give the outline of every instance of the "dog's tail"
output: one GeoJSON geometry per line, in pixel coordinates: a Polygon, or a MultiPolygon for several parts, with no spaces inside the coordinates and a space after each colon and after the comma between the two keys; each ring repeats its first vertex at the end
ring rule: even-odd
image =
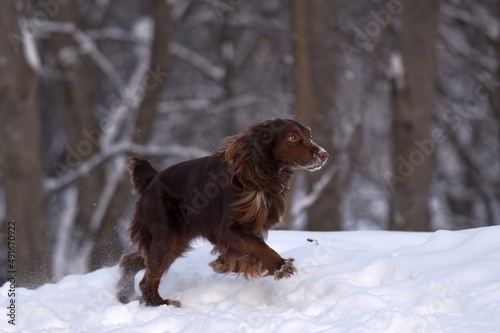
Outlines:
{"type": "Polygon", "coordinates": [[[130,162],[128,166],[128,170],[131,176],[131,181],[133,185],[134,189],[134,193],[142,194],[146,189],[157,174],[157,172],[147,160],[139,158],[134,156],[130,158],[130,162]]]}

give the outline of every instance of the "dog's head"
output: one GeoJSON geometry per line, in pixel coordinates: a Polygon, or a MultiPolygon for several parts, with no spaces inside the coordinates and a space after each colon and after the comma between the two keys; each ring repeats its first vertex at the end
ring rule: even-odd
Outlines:
{"type": "Polygon", "coordinates": [[[312,139],[312,134],[311,129],[293,120],[284,120],[278,119],[270,122],[270,126],[276,128],[275,135],[275,141],[273,145],[272,152],[274,159],[286,167],[305,169],[309,171],[315,171],[320,169],[326,162],[329,156],[325,149],[316,144],[312,139]]]}
{"type": "Polygon", "coordinates": [[[265,181],[270,179],[282,169],[305,169],[311,171],[319,170],[326,162],[329,155],[324,149],[313,142],[311,130],[296,121],[287,119],[275,119],[262,122],[251,126],[240,134],[227,138],[228,144],[225,150],[225,156],[232,175],[237,177],[241,183],[257,187],[266,186],[265,181]]]}

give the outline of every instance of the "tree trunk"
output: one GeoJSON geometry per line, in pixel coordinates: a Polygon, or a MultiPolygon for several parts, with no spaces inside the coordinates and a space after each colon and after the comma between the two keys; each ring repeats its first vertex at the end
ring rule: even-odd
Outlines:
{"type": "Polygon", "coordinates": [[[439,1],[433,0],[410,1],[404,4],[402,18],[403,30],[401,36],[401,58],[403,71],[393,82],[392,102],[393,114],[393,177],[391,181],[392,189],[392,215],[389,227],[394,230],[404,230],[423,231],[430,230],[430,217],[429,206],[431,177],[435,145],[431,133],[436,71],[436,51],[435,46],[437,35],[437,19],[439,7],[439,1]]]}
{"type": "MultiPolygon", "coordinates": [[[[58,68],[62,74],[62,78],[57,85],[57,92],[66,134],[67,144],[61,164],[70,167],[77,167],[83,162],[99,152],[99,139],[101,132],[94,116],[95,101],[93,91],[93,81],[92,72],[86,58],[77,53],[80,47],[70,34],[54,33],[51,40],[58,62],[58,68]]],[[[79,179],[76,184],[78,192],[77,212],[71,237],[76,244],[84,244],[88,239],[93,237],[89,225],[99,196],[103,189],[104,179],[104,173],[102,168],[98,168],[85,177],[79,179]]],[[[59,7],[54,16],[53,21],[73,23],[78,28],[83,30],[77,1],[71,1],[59,7]]]]}
{"type": "MultiPolygon", "coordinates": [[[[498,86],[498,82],[500,82],[500,62],[498,59],[500,59],[500,40],[498,37],[494,42],[494,49],[497,57],[497,70],[494,77],[496,84],[493,91],[491,91],[491,99],[495,117],[496,115],[497,124],[498,142],[500,142],[500,89],[498,86]]],[[[498,223],[500,220],[500,174],[496,178],[496,186],[494,186],[494,202],[491,203],[492,208],[489,208],[494,211],[490,224],[498,223]],[[493,207],[496,206],[496,209],[493,207]]],[[[495,6],[495,10],[497,18],[500,18],[500,3],[496,2],[495,6]]],[[[500,156],[500,145],[499,147],[498,153],[500,156]]]]}
{"type": "MultiPolygon", "coordinates": [[[[120,239],[118,232],[117,224],[119,220],[123,215],[123,208],[126,207],[131,198],[131,187],[128,174],[124,174],[117,186],[110,204],[98,231],[96,235],[96,240],[90,258],[90,270],[94,270],[107,265],[114,265],[123,253],[124,248],[120,239]]],[[[169,60],[168,46],[170,39],[170,34],[171,24],[169,7],[167,1],[163,0],[151,0],[151,9],[153,13],[154,21],[154,39],[153,39],[149,69],[158,73],[166,73],[169,60]]],[[[144,86],[144,95],[140,105],[135,127],[136,131],[133,137],[134,142],[143,144],[149,142],[149,137],[152,131],[158,103],[160,101],[164,85],[164,77],[160,76],[161,80],[155,79],[150,77],[149,70],[142,81],[144,86]]]]}
{"type": "Polygon", "coordinates": [[[11,236],[11,240],[15,245],[15,262],[10,262],[14,267],[1,265],[17,272],[15,281],[17,286],[35,287],[46,282],[51,279],[51,263],[48,230],[44,212],[44,196],[42,184],[43,180],[40,145],[40,126],[37,107],[38,77],[26,61],[25,48],[23,44],[15,46],[10,44],[8,36],[12,34],[19,36],[18,15],[14,0],[4,1],[0,17],[0,93],[0,124],[1,128],[3,180],[5,192],[6,220],[3,224],[2,238],[9,234],[7,228],[14,226],[7,221],[15,221],[15,236],[11,236]]]}
{"type": "MultiPolygon", "coordinates": [[[[328,162],[330,165],[335,162],[336,148],[333,144],[331,118],[334,106],[334,41],[332,36],[334,32],[332,21],[334,17],[334,1],[328,1],[314,0],[310,1],[298,0],[292,0],[292,40],[294,56],[294,81],[295,107],[299,120],[313,129],[313,135],[332,157],[328,162]]],[[[342,218],[340,209],[341,201],[340,190],[337,185],[338,179],[334,176],[319,197],[316,203],[307,211],[308,217],[307,229],[312,230],[341,230],[342,218]]],[[[326,167],[321,171],[307,176],[307,183],[313,184],[319,180],[328,167],[326,167]]]]}

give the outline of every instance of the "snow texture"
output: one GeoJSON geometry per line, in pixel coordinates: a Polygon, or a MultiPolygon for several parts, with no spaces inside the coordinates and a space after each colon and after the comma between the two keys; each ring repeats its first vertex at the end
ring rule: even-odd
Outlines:
{"type": "MultiPolygon", "coordinates": [[[[0,331],[15,332],[171,332],[345,332],[500,332],[500,226],[458,231],[440,231],[432,233],[411,233],[372,231],[315,233],[309,232],[275,231],[270,233],[268,243],[285,258],[294,257],[298,272],[289,278],[276,281],[271,277],[258,280],[248,281],[240,277],[215,274],[207,264],[214,259],[210,255],[211,245],[198,241],[188,255],[176,261],[160,285],[160,295],[183,302],[181,308],[162,306],[154,308],[143,306],[137,300],[123,306],[115,297],[115,287],[119,273],[117,267],[107,268],[84,275],[67,276],[57,283],[45,285],[36,290],[16,289],[16,326],[9,325],[4,313],[0,325],[0,331]]],[[[0,288],[0,307],[5,313],[10,300],[7,296],[8,284],[0,288]]],[[[142,272],[136,276],[136,286],[142,276],[142,272]]]]}

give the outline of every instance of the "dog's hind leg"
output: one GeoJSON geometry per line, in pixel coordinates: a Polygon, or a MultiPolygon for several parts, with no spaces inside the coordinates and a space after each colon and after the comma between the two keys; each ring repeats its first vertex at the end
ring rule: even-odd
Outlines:
{"type": "Polygon", "coordinates": [[[170,305],[177,307],[181,305],[179,301],[166,299],[162,299],[158,291],[159,284],[164,272],[168,270],[172,263],[186,251],[189,247],[189,240],[183,238],[176,235],[176,232],[171,232],[170,235],[163,233],[155,233],[148,249],[146,259],[146,271],[142,280],[139,285],[142,292],[144,303],[149,306],[170,305]]]}
{"type": "Polygon", "coordinates": [[[142,269],[146,269],[145,261],[143,257],[140,253],[136,252],[132,252],[130,253],[124,254],[121,258],[119,265],[121,272],[121,277],[117,285],[117,295],[120,302],[125,304],[125,303],[129,303],[135,292],[134,287],[134,280],[136,273],[142,269]]]}

